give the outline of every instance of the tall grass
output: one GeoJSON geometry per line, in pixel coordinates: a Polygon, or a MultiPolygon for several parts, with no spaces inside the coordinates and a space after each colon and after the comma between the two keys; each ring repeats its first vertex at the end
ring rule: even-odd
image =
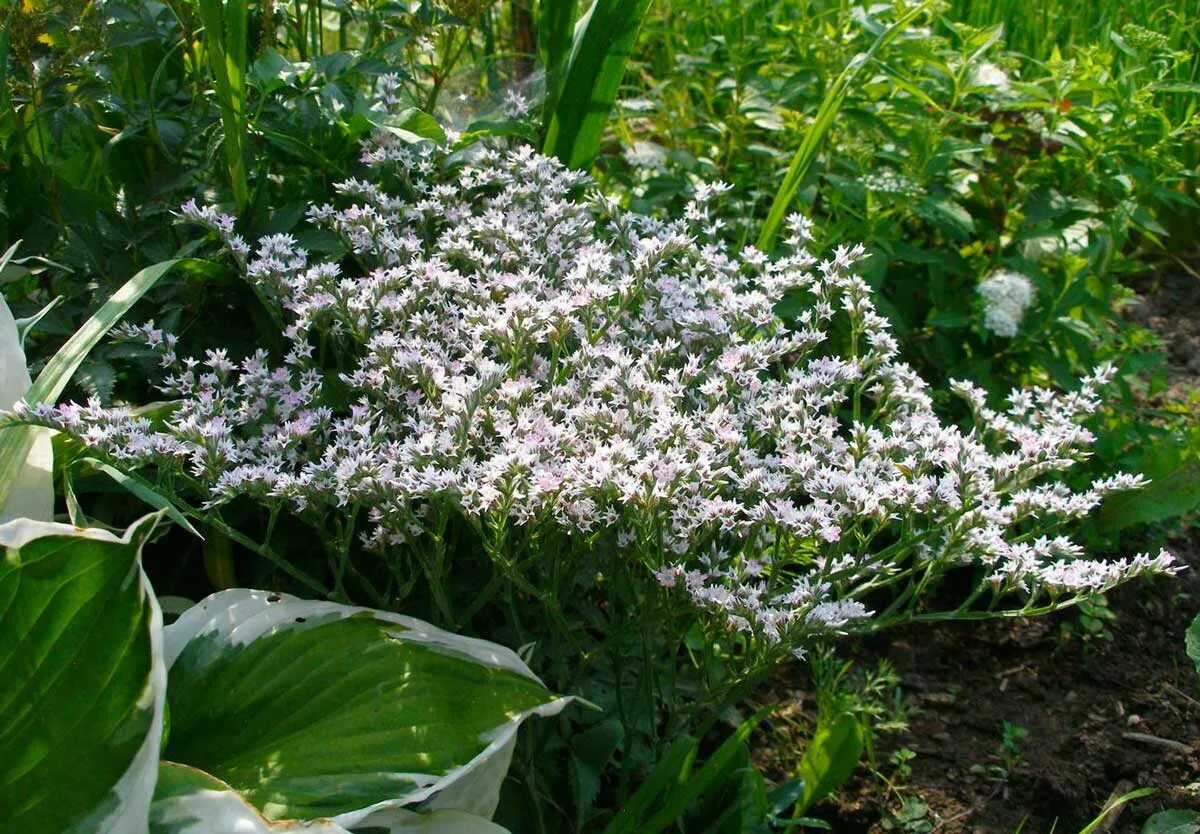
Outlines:
{"type": "Polygon", "coordinates": [[[949,13],[952,18],[973,25],[1004,24],[1008,47],[1037,59],[1048,59],[1055,48],[1065,51],[1084,45],[1108,42],[1113,34],[1130,22],[1167,35],[1174,49],[1196,49],[1200,17],[1200,5],[1176,0],[1090,0],[1086,2],[1063,0],[952,0],[949,13]]]}

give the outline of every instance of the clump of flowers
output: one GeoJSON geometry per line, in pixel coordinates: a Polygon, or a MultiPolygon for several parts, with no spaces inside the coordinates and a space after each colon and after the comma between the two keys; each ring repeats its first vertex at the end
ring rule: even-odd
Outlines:
{"type": "MultiPolygon", "coordinates": [[[[596,191],[588,178],[528,149],[476,149],[468,162],[384,137],[366,149],[364,163],[391,178],[391,189],[357,178],[339,184],[340,204],[314,206],[308,218],[344,240],[348,258],[316,260],[289,235],[270,235],[251,247],[232,233],[233,219],[189,203],[182,214],[222,234],[251,282],[286,311],[286,355],[179,357],[174,338],[150,324],[124,331],[157,350],[167,373],[161,390],[179,400],[179,409],[160,423],[96,403],[27,410],[26,418],[77,437],[122,467],[180,474],[203,485],[210,507],[244,496],[303,517],[316,511],[367,517],[362,544],[383,554],[416,551],[441,566],[448,527],[458,525],[476,538],[501,570],[529,570],[532,584],[574,569],[570,553],[605,548],[653,592],[684,595],[722,627],[769,645],[799,648],[820,633],[885,625],[927,611],[928,593],[948,570],[974,570],[977,590],[961,605],[1046,611],[1143,573],[1172,570],[1167,553],[1106,561],[1090,558],[1057,527],[1093,509],[1106,493],[1139,486],[1139,477],[1118,474],[1075,493],[1053,477],[1084,456],[1092,437],[1079,421],[1097,408],[1111,369],[1101,369],[1072,392],[1016,390],[1002,407],[991,406],[982,390],[958,384],[976,416],[967,429],[946,422],[934,411],[926,385],[897,356],[897,343],[854,269],[863,248],[841,246],[824,259],[811,255],[809,221],[793,216],[785,254],[732,250],[713,235],[718,186],[700,187],[682,219],[666,221],[628,213],[596,191]],[[777,317],[773,304],[787,291],[808,299],[793,327],[777,317]],[[565,538],[580,550],[557,549],[565,538]]],[[[982,285],[992,329],[1012,333],[1031,295],[1028,280],[999,272],[982,285]]]]}
{"type": "Polygon", "coordinates": [[[1023,318],[1033,298],[1034,289],[1029,279],[1019,273],[1008,270],[998,270],[978,285],[978,292],[984,303],[984,327],[999,336],[1009,338],[1016,336],[1023,318]]]}
{"type": "Polygon", "coordinates": [[[1011,81],[1007,72],[999,66],[989,61],[982,61],[972,67],[970,74],[970,82],[971,86],[991,88],[999,92],[1008,92],[1011,88],[1011,81]]]}

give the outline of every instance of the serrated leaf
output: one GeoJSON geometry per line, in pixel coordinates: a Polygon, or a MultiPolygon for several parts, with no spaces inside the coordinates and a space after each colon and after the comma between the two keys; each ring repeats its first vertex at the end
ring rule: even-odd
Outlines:
{"type": "Polygon", "coordinates": [[[325,602],[303,601],[287,595],[237,589],[213,594],[165,629],[172,729],[164,758],[196,767],[229,784],[269,820],[327,818],[344,827],[370,827],[386,812],[417,805],[429,810],[455,810],[489,818],[494,811],[520,722],[532,715],[555,715],[570,699],[552,695],[512,651],[490,642],[458,636],[405,616],[325,602]]]}
{"type": "Polygon", "coordinates": [[[151,515],[132,526],[122,539],[102,531],[23,519],[0,525],[0,633],[6,638],[0,646],[0,830],[33,834],[138,834],[147,830],[147,815],[154,787],[163,722],[165,675],[161,613],[139,563],[140,550],[158,518],[151,515]]]}

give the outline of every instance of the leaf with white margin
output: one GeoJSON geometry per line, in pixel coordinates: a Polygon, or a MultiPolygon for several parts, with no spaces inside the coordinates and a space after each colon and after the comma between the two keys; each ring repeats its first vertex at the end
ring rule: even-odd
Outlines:
{"type": "MultiPolygon", "coordinates": [[[[29,518],[48,521],[53,519],[52,448],[50,430],[13,427],[2,431],[28,431],[34,433],[33,444],[26,457],[6,498],[0,501],[0,523],[17,518],[29,518]]],[[[26,367],[26,360],[15,320],[4,299],[0,295],[0,411],[10,410],[16,402],[26,394],[32,383],[26,367]]]]}
{"type": "Polygon", "coordinates": [[[307,822],[292,821],[287,823],[269,822],[256,809],[237,794],[229,785],[197,768],[165,761],[160,764],[157,786],[149,813],[151,834],[282,834],[350,834],[344,828],[326,820],[307,822]]]}
{"type": "Polygon", "coordinates": [[[161,613],[139,561],[140,550],[159,518],[156,513],[133,524],[121,539],[103,530],[23,519],[0,525],[0,702],[0,831],[27,834],[139,834],[147,831],[147,815],[155,784],[162,731],[166,681],[161,613]]]}
{"type": "MultiPolygon", "coordinates": [[[[165,761],[160,764],[158,783],[150,813],[150,834],[317,834],[351,834],[346,829],[328,820],[300,821],[269,821],[227,784],[197,768],[165,761]]],[[[428,814],[420,814],[403,809],[396,809],[373,823],[373,827],[396,834],[509,834],[507,830],[485,819],[458,811],[440,811],[428,814]]]]}
{"type": "Polygon", "coordinates": [[[493,815],[521,721],[532,715],[556,715],[571,699],[552,695],[513,651],[496,644],[449,633],[419,620],[385,612],[258,591],[235,589],[215,593],[164,630],[172,727],[164,758],[202,769],[232,786],[268,819],[328,819],[343,827],[400,831],[396,809],[457,810],[487,818],[493,815]]]}

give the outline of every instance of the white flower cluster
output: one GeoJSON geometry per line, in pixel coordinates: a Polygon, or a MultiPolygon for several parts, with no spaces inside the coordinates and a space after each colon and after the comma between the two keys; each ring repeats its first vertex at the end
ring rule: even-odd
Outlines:
{"type": "Polygon", "coordinates": [[[1006,338],[1011,338],[1017,335],[1020,324],[1032,300],[1034,289],[1028,278],[1011,270],[997,270],[978,285],[978,292],[984,303],[984,327],[999,336],[1006,338]]]}
{"type": "Polygon", "coordinates": [[[1007,72],[996,64],[988,61],[982,61],[971,68],[969,82],[971,86],[991,88],[999,92],[1008,92],[1011,88],[1011,81],[1007,72]]]}
{"type": "Polygon", "coordinates": [[[920,196],[921,192],[920,186],[909,177],[890,168],[883,168],[877,171],[869,173],[863,176],[861,180],[864,187],[874,192],[892,194],[910,197],[920,196]]]}
{"type": "Polygon", "coordinates": [[[397,549],[439,533],[436,520],[454,516],[488,542],[524,530],[526,542],[551,529],[594,541],[607,535],[643,575],[688,594],[725,624],[772,641],[792,642],[867,618],[874,592],[966,565],[999,591],[1036,595],[1103,590],[1134,574],[1171,569],[1168,554],[1109,562],[1090,560],[1070,540],[1042,531],[1087,512],[1109,491],[1139,486],[1138,478],[1117,476],[1078,494],[1043,476],[1071,466],[1092,438],[1078,420],[1096,408],[1104,371],[1068,395],[1046,390],[1016,392],[1004,411],[989,410],[982,391],[960,385],[976,413],[976,427],[965,431],[938,418],[922,381],[897,358],[897,344],[853,268],[862,247],[840,248],[824,261],[808,254],[809,223],[792,217],[789,254],[773,259],[750,247],[738,253],[704,237],[713,223],[707,204],[722,188],[700,188],[683,221],[667,222],[625,213],[593,190],[587,178],[529,150],[480,150],[466,163],[380,138],[363,159],[392,176],[394,194],[359,179],[341,183],[342,207],[315,206],[309,218],[341,235],[355,261],[316,262],[287,234],[263,238],[248,258],[228,219],[190,204],[184,214],[226,234],[250,278],[287,310],[289,352],[277,367],[262,352],[236,361],[217,351],[202,359],[176,357],[175,340],[149,324],[136,330],[171,370],[162,388],[181,402],[164,424],[94,404],[34,409],[31,418],[81,438],[124,467],[175,467],[208,485],[214,505],[241,495],[305,510],[360,507],[370,519],[369,546],[397,549]],[[808,299],[791,327],[777,317],[773,305],[786,291],[808,299]]]}

